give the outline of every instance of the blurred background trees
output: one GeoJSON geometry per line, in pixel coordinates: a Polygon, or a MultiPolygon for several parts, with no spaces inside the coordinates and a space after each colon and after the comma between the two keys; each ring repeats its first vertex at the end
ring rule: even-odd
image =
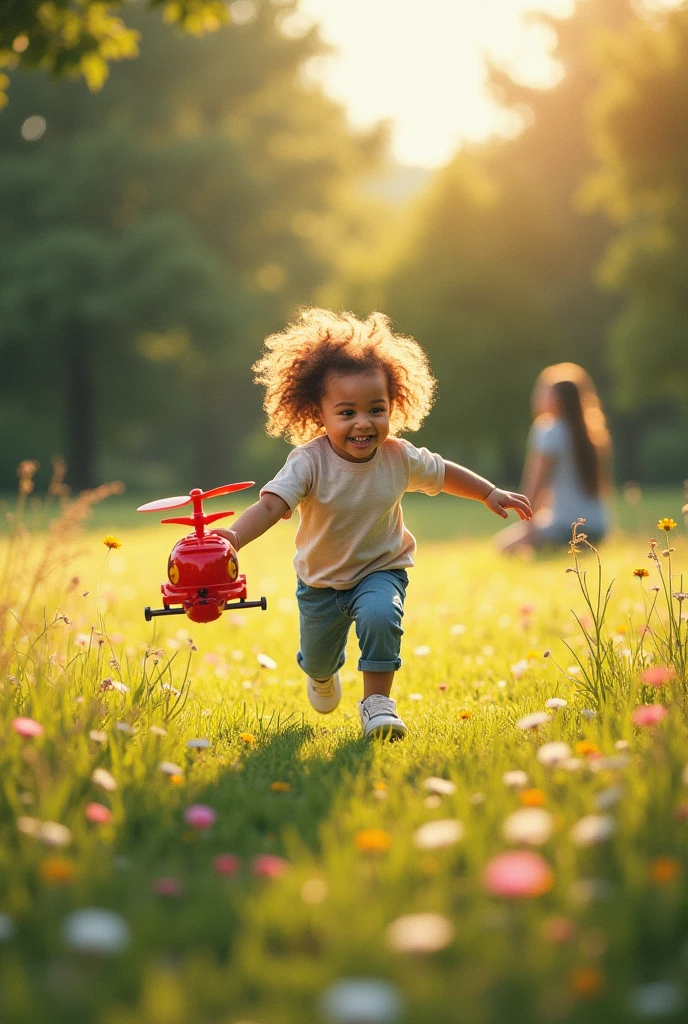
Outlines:
{"type": "MultiPolygon", "coordinates": [[[[688,216],[685,182],[688,165],[688,12],[685,5],[668,14],[642,15],[630,0],[579,0],[570,19],[546,19],[556,34],[561,78],[551,89],[531,89],[493,67],[490,81],[496,97],[520,116],[524,127],[512,138],[464,147],[446,166],[429,175],[395,165],[388,152],[386,125],[357,134],[343,111],[308,80],[309,61],[325,51],[316,28],[296,37],[281,28],[297,1],[231,4],[238,16],[221,25],[206,5],[165,5],[169,17],[192,30],[217,29],[197,37],[167,24],[145,2],[126,4],[126,31],[135,34],[138,58],[112,63],[105,87],[94,93],[77,63],[52,66],[83,77],[56,80],[20,67],[11,73],[10,101],[0,116],[0,223],[6,243],[0,256],[0,431],[0,488],[11,488],[16,462],[29,455],[47,465],[56,451],[67,457],[73,487],[116,474],[135,489],[162,490],[267,476],[284,456],[284,447],[264,436],[260,394],[249,372],[266,333],[279,328],[302,304],[319,303],[366,312],[379,306],[426,347],[440,383],[438,403],[417,440],[515,484],[519,476],[533,379],[546,363],[570,358],[587,366],[601,387],[614,427],[618,477],[661,482],[688,477],[686,452],[688,216]]],[[[11,21],[0,16],[0,47],[13,46],[11,21]]]]}

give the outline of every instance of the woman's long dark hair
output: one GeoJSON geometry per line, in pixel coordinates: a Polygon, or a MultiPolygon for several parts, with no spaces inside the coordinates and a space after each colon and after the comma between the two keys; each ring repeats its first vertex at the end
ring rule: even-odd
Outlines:
{"type": "Polygon", "coordinates": [[[602,488],[602,471],[600,453],[590,434],[578,385],[572,380],[560,380],[552,384],[552,391],[559,401],[562,417],[568,425],[571,433],[576,466],[585,491],[592,496],[599,496],[602,488]]]}

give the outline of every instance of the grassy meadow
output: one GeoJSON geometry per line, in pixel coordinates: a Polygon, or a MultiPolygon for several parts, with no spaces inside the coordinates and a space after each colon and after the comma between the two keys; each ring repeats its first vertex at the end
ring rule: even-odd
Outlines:
{"type": "MultiPolygon", "coordinates": [[[[593,551],[507,560],[462,527],[458,501],[410,500],[407,519],[421,541],[406,601],[403,665],[392,691],[411,733],[401,744],[362,743],[356,703],[361,691],[353,629],[340,708],[328,718],[311,711],[295,659],[298,625],[292,557],[294,524],[282,523],[239,555],[251,599],[266,595],[269,607],[227,614],[205,627],[178,616],[144,622],[143,606],[158,606],[169,550],[184,528],[109,519],[107,501],[97,508],[97,530],[74,536],[71,527],[1,539],[3,744],[0,750],[0,1020],[5,1024],[376,1024],[531,1024],[685,1020],[688,1012],[688,730],[684,605],[663,591],[671,562],[673,593],[688,589],[688,546],[679,489],[632,510],[637,533],[619,534],[601,547],[603,587],[615,580],[600,631],[596,607],[597,562],[593,551]],[[659,514],[679,524],[668,533],[657,528],[659,514]],[[594,614],[586,606],[580,582],[591,588],[594,614]],[[658,537],[657,557],[647,559],[649,536],[658,537]],[[104,534],[116,534],[121,548],[104,547],[104,534]]],[[[500,524],[474,505],[484,532],[500,524]]]]}

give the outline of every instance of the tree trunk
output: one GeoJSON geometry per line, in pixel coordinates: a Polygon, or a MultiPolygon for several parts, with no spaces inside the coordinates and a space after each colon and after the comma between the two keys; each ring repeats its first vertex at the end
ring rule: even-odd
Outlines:
{"type": "Polygon", "coordinates": [[[95,426],[95,403],[92,388],[89,332],[84,323],[78,320],[73,323],[66,341],[65,361],[67,378],[66,395],[66,441],[67,481],[75,492],[94,486],[95,426]]]}

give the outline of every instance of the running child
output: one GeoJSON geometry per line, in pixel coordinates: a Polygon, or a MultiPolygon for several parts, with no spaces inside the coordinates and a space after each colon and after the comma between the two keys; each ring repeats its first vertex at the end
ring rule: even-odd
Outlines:
{"type": "Polygon", "coordinates": [[[407,730],[390,695],[395,672],[399,669],[404,601],[416,544],[402,517],[401,500],[405,492],[446,493],[483,502],[493,512],[505,519],[513,508],[523,521],[533,514],[526,496],[500,489],[485,478],[398,436],[418,429],[432,406],[436,384],[425,353],[415,339],[394,334],[388,317],[374,312],[363,322],[352,314],[309,308],[283,331],[266,338],[263,356],[253,366],[256,381],[264,386],[268,434],[284,437],[296,446],[277,475],[261,489],[259,500],[238,517],[232,529],[217,529],[238,551],[299,508],[300,521],[296,536],[297,599],[300,617],[300,647],[296,660],[306,675],[308,700],[322,715],[334,711],[341,699],[340,673],[350,626],[354,623],[361,651],[357,669],[363,674],[363,693],[359,708],[364,737],[402,738],[407,730]]]}

